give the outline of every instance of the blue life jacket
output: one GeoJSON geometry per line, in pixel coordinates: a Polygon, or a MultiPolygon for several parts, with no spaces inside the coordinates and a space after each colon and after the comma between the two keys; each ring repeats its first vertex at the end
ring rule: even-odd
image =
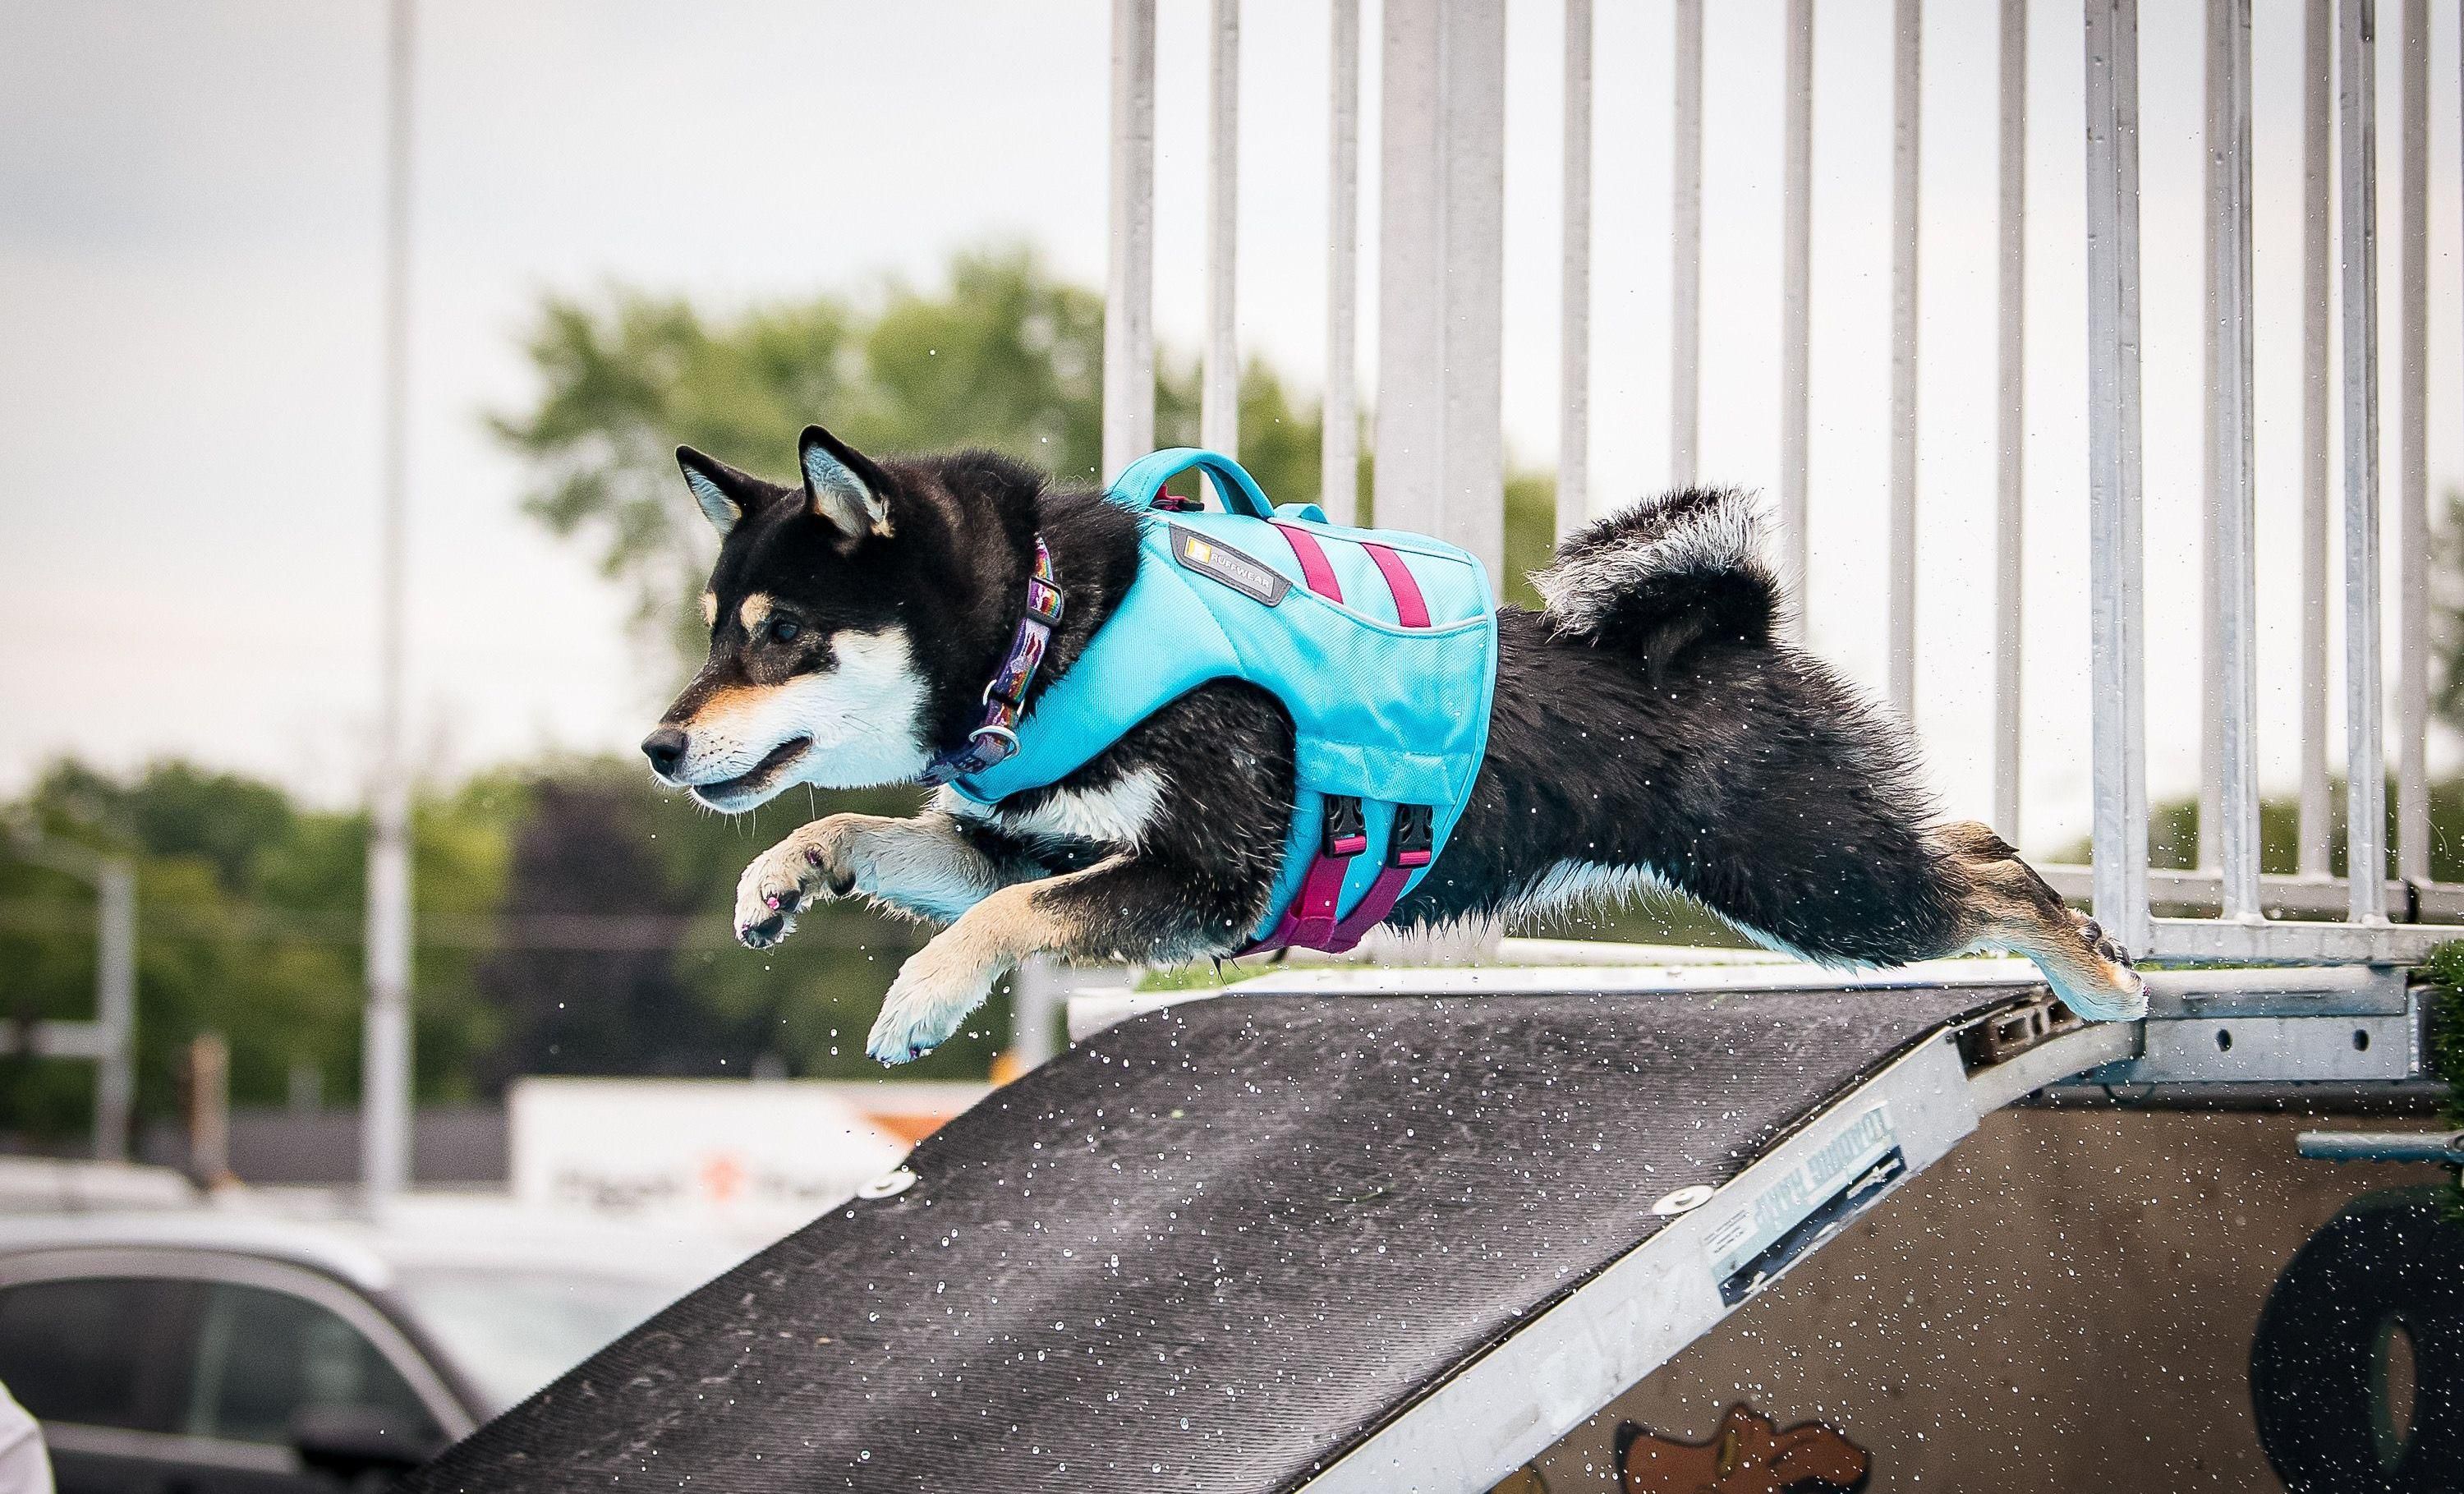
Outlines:
{"type": "Polygon", "coordinates": [[[981,804],[1055,782],[1091,760],[1155,711],[1213,679],[1243,679],[1278,696],[1295,724],[1296,802],[1283,868],[1252,947],[1350,948],[1426,874],[1465,806],[1485,754],[1497,658],[1495,605],[1484,566],[1465,551],[1420,535],[1332,526],[1314,505],[1272,507],[1240,465],[1214,451],[1174,448],[1140,458],[1121,473],[1108,495],[1139,515],[1140,552],[1137,577],[1069,669],[1044,691],[1017,729],[1018,751],[983,772],[957,776],[952,786],[981,804]],[[1194,466],[1211,477],[1227,512],[1181,512],[1156,505],[1165,482],[1194,466]]]}

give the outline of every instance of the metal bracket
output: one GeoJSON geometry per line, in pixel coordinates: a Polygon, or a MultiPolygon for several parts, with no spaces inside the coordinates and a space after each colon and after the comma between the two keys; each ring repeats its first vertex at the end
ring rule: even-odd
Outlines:
{"type": "Polygon", "coordinates": [[[2150,1007],[2139,1058],[2097,1070],[2089,1082],[2110,1086],[2178,1082],[2362,1083],[2409,1081],[2421,1073],[2421,1006],[2399,968],[2380,966],[2308,970],[2221,970],[2164,973],[2149,978],[2150,1007]]]}
{"type": "Polygon", "coordinates": [[[2451,1132],[2400,1132],[2304,1131],[2298,1136],[2298,1153],[2305,1158],[2342,1162],[2352,1161],[2438,1164],[2464,1168],[2464,1130],[2451,1132]]]}
{"type": "Polygon", "coordinates": [[[2061,1034],[2081,1028],[2085,1022],[2047,989],[2034,994],[2013,1004],[1989,1014],[1959,1031],[1958,1044],[1969,1071],[2002,1064],[2061,1034]]]}

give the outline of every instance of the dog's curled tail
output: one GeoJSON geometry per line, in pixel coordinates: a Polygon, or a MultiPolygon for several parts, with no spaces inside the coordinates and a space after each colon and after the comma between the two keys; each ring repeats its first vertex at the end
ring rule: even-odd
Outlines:
{"type": "Polygon", "coordinates": [[[1782,600],[1780,582],[1763,554],[1762,524],[1750,494],[1732,489],[1689,489],[1670,493],[1594,522],[1562,542],[1552,566],[1532,576],[1557,637],[1635,653],[1660,665],[1696,640],[1722,638],[1752,645],[1769,641],[1782,600]]]}

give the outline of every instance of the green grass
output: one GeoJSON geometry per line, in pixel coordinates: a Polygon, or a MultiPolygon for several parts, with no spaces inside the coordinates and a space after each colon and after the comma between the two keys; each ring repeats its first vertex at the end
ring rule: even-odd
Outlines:
{"type": "MultiPolygon", "coordinates": [[[[2421,968],[2432,982],[2436,993],[2430,1037],[2430,1062],[2432,1069],[2449,1087],[2443,1117],[2450,1128],[2464,1129],[2464,938],[2446,942],[2433,949],[2421,968]]],[[[2464,1224],[2464,1171],[2458,1172],[2448,1200],[2449,1217],[2464,1224]]]]}

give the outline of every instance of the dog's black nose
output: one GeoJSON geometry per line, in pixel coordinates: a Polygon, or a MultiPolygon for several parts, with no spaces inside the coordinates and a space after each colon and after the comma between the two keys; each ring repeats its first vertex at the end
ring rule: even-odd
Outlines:
{"type": "Polygon", "coordinates": [[[663,776],[671,776],[684,758],[688,745],[688,736],[679,728],[669,725],[661,725],[643,739],[641,749],[655,772],[663,776]]]}

